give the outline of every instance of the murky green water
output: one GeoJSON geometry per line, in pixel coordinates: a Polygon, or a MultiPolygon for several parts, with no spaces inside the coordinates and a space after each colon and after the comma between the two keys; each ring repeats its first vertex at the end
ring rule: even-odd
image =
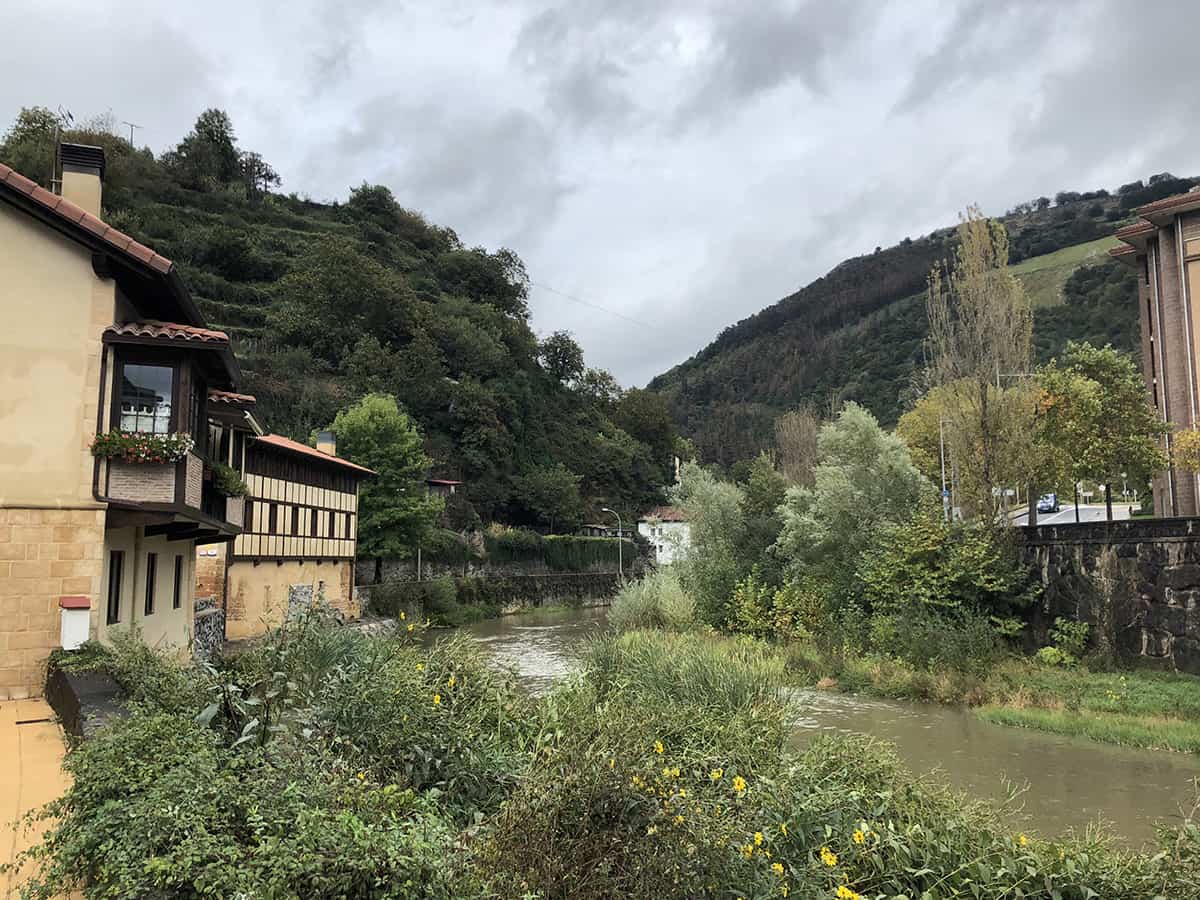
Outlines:
{"type": "MultiPolygon", "coordinates": [[[[1191,780],[1200,777],[1200,758],[1188,755],[1127,749],[988,723],[961,709],[925,704],[885,701],[824,691],[804,690],[793,692],[799,716],[792,740],[799,746],[819,733],[864,732],[892,742],[913,772],[938,772],[938,777],[976,797],[1006,798],[1009,783],[1026,787],[1013,814],[1015,825],[1049,836],[1102,819],[1112,824],[1114,831],[1131,844],[1139,844],[1153,837],[1153,822],[1180,817],[1180,805],[1189,805],[1194,793],[1191,780]]],[[[537,612],[479,623],[466,629],[490,649],[499,664],[513,668],[532,691],[543,692],[575,667],[578,641],[604,628],[605,609],[537,612]]]]}

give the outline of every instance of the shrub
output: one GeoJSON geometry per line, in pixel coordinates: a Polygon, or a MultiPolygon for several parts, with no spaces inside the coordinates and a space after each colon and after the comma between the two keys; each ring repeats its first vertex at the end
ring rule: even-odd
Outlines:
{"type": "Polygon", "coordinates": [[[218,493],[226,497],[241,497],[247,493],[248,487],[237,470],[226,464],[219,462],[210,462],[209,464],[212,474],[213,486],[218,493]]]}
{"type": "Polygon", "coordinates": [[[139,713],[100,734],[67,757],[65,766],[73,781],[65,794],[46,808],[44,815],[58,820],[58,826],[30,856],[39,868],[25,891],[32,898],[53,898],[78,887],[97,897],[281,896],[290,895],[323,898],[369,895],[380,884],[392,884],[405,896],[435,898],[457,897],[445,850],[453,835],[431,804],[407,790],[359,777],[346,764],[311,747],[299,753],[280,748],[233,754],[223,749],[211,733],[185,716],[139,713]]]}
{"type": "Polygon", "coordinates": [[[694,602],[680,583],[678,573],[669,568],[664,568],[651,573],[639,580],[625,585],[614,599],[608,615],[608,623],[618,631],[627,631],[635,629],[660,628],[671,630],[685,630],[696,625],[694,602]]]}
{"type": "Polygon", "coordinates": [[[1065,655],[1078,659],[1082,657],[1085,651],[1090,630],[1088,623],[1057,617],[1050,633],[1055,646],[1065,655]]]}
{"type": "Polygon", "coordinates": [[[918,610],[895,615],[877,615],[870,620],[869,645],[876,651],[898,658],[911,665],[928,671],[941,667],[970,672],[984,672],[998,659],[1002,651],[999,637],[991,621],[983,616],[963,611],[939,614],[918,610]]]}

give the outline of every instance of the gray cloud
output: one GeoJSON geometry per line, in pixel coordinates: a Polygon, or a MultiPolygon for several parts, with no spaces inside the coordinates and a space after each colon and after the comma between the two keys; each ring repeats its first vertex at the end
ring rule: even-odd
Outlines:
{"type": "Polygon", "coordinates": [[[476,244],[513,246],[524,258],[535,282],[589,301],[590,307],[538,288],[530,301],[537,330],[574,330],[593,364],[609,368],[627,383],[641,383],[694,353],[726,326],[768,305],[850,256],[952,223],[968,202],[998,213],[1018,201],[1064,189],[1110,187],[1157,171],[1200,174],[1200,100],[1183,72],[1200,17],[1197,5],[1150,0],[1135,10],[1114,0],[907,0],[902,4],[800,0],[513,0],[402,4],[365,0],[152,5],[136,0],[51,6],[37,0],[10,0],[0,5],[6,76],[0,84],[0,128],[25,104],[66,105],[79,116],[106,112],[143,126],[138,138],[160,152],[179,140],[202,108],[219,105],[231,114],[243,146],[260,151],[284,176],[284,189],[330,201],[363,181],[386,183],[404,203],[476,244]],[[647,324],[639,327],[595,304],[647,324]]]}

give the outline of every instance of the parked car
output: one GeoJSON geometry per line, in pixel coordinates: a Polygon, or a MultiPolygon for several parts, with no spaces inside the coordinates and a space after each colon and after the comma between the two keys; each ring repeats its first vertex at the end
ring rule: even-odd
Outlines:
{"type": "Polygon", "coordinates": [[[1037,511],[1040,513],[1051,513],[1060,511],[1060,504],[1056,493],[1049,493],[1041,496],[1037,503],[1037,511]]]}

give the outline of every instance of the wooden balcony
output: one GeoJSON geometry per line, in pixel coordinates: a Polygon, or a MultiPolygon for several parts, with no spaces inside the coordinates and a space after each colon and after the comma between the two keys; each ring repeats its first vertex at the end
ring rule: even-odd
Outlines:
{"type": "Polygon", "coordinates": [[[174,527],[184,536],[189,528],[207,536],[216,535],[215,540],[230,539],[242,530],[245,518],[245,500],[241,497],[232,498],[219,494],[206,477],[204,460],[194,453],[188,453],[184,459],[169,464],[134,464],[110,459],[101,484],[104,488],[102,498],[118,509],[128,511],[122,518],[134,523],[152,525],[158,529],[168,526],[174,527]]]}

